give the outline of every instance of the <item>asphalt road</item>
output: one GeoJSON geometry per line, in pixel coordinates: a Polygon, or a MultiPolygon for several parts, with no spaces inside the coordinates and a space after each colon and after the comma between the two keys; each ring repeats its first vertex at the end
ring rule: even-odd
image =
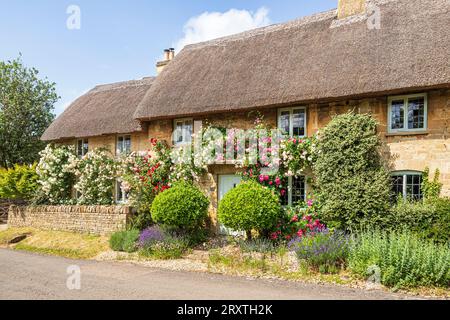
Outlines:
{"type": "Polygon", "coordinates": [[[329,285],[304,284],[281,281],[258,280],[201,273],[175,272],[138,266],[130,264],[88,261],[79,261],[0,249],[0,299],[49,299],[53,300],[68,299],[135,299],[158,300],[248,300],[254,299],[263,300],[274,300],[283,299],[291,300],[336,299],[357,300],[406,299],[403,295],[378,291],[369,291],[329,285]],[[81,273],[79,283],[76,277],[78,267],[81,273]],[[69,285],[75,290],[68,290],[67,283],[70,276],[69,285]],[[71,274],[66,273],[72,265],[71,274]],[[75,288],[80,284],[80,290],[75,288]]]}

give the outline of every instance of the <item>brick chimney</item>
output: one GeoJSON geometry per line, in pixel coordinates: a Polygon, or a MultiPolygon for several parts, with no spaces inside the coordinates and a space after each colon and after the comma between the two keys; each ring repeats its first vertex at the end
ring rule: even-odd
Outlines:
{"type": "Polygon", "coordinates": [[[157,75],[159,75],[163,70],[171,61],[175,56],[175,50],[174,48],[164,49],[164,60],[162,61],[157,62],[156,66],[157,70],[157,75]]]}
{"type": "Polygon", "coordinates": [[[342,19],[351,16],[364,13],[366,9],[366,0],[339,0],[338,5],[338,19],[342,19]]]}

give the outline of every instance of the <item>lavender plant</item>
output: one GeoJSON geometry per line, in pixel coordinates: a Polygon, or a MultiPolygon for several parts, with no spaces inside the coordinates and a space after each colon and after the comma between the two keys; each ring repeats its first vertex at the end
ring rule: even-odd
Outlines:
{"type": "Polygon", "coordinates": [[[159,227],[157,226],[152,226],[142,231],[139,238],[138,243],[141,248],[151,244],[164,241],[165,237],[164,231],[159,227]]]}
{"type": "Polygon", "coordinates": [[[326,229],[316,234],[298,237],[290,241],[288,245],[289,248],[296,253],[298,259],[314,270],[323,273],[335,273],[339,271],[339,269],[344,267],[349,250],[349,238],[345,233],[337,231],[335,232],[331,232],[326,229]]]}

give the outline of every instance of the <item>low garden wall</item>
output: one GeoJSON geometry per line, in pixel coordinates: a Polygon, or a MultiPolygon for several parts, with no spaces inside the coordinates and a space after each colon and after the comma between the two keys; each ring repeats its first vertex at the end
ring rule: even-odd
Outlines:
{"type": "Polygon", "coordinates": [[[26,203],[25,201],[21,200],[16,200],[0,199],[0,224],[5,223],[7,223],[8,212],[11,205],[25,205],[26,203]]]}
{"type": "Polygon", "coordinates": [[[132,207],[110,206],[31,206],[27,207],[14,205],[9,208],[8,221],[8,227],[32,227],[45,230],[64,231],[102,235],[106,235],[122,229],[126,226],[127,221],[131,218],[132,212],[132,207]]]}

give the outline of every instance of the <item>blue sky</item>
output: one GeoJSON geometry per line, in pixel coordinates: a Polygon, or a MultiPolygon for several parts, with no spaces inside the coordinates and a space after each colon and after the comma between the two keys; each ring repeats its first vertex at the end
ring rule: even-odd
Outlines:
{"type": "Polygon", "coordinates": [[[42,77],[46,77],[57,84],[57,90],[61,98],[56,105],[55,114],[60,114],[69,103],[88,90],[99,84],[135,79],[155,74],[155,62],[161,58],[163,49],[173,46],[179,48],[184,44],[264,25],[282,22],[336,7],[338,0],[175,0],[168,1],[120,0],[42,0],[38,1],[22,0],[0,0],[0,60],[10,60],[22,53],[24,63],[40,70],[42,77]],[[65,24],[70,15],[66,12],[69,5],[76,5],[81,9],[80,30],[69,30],[65,24]]]}

